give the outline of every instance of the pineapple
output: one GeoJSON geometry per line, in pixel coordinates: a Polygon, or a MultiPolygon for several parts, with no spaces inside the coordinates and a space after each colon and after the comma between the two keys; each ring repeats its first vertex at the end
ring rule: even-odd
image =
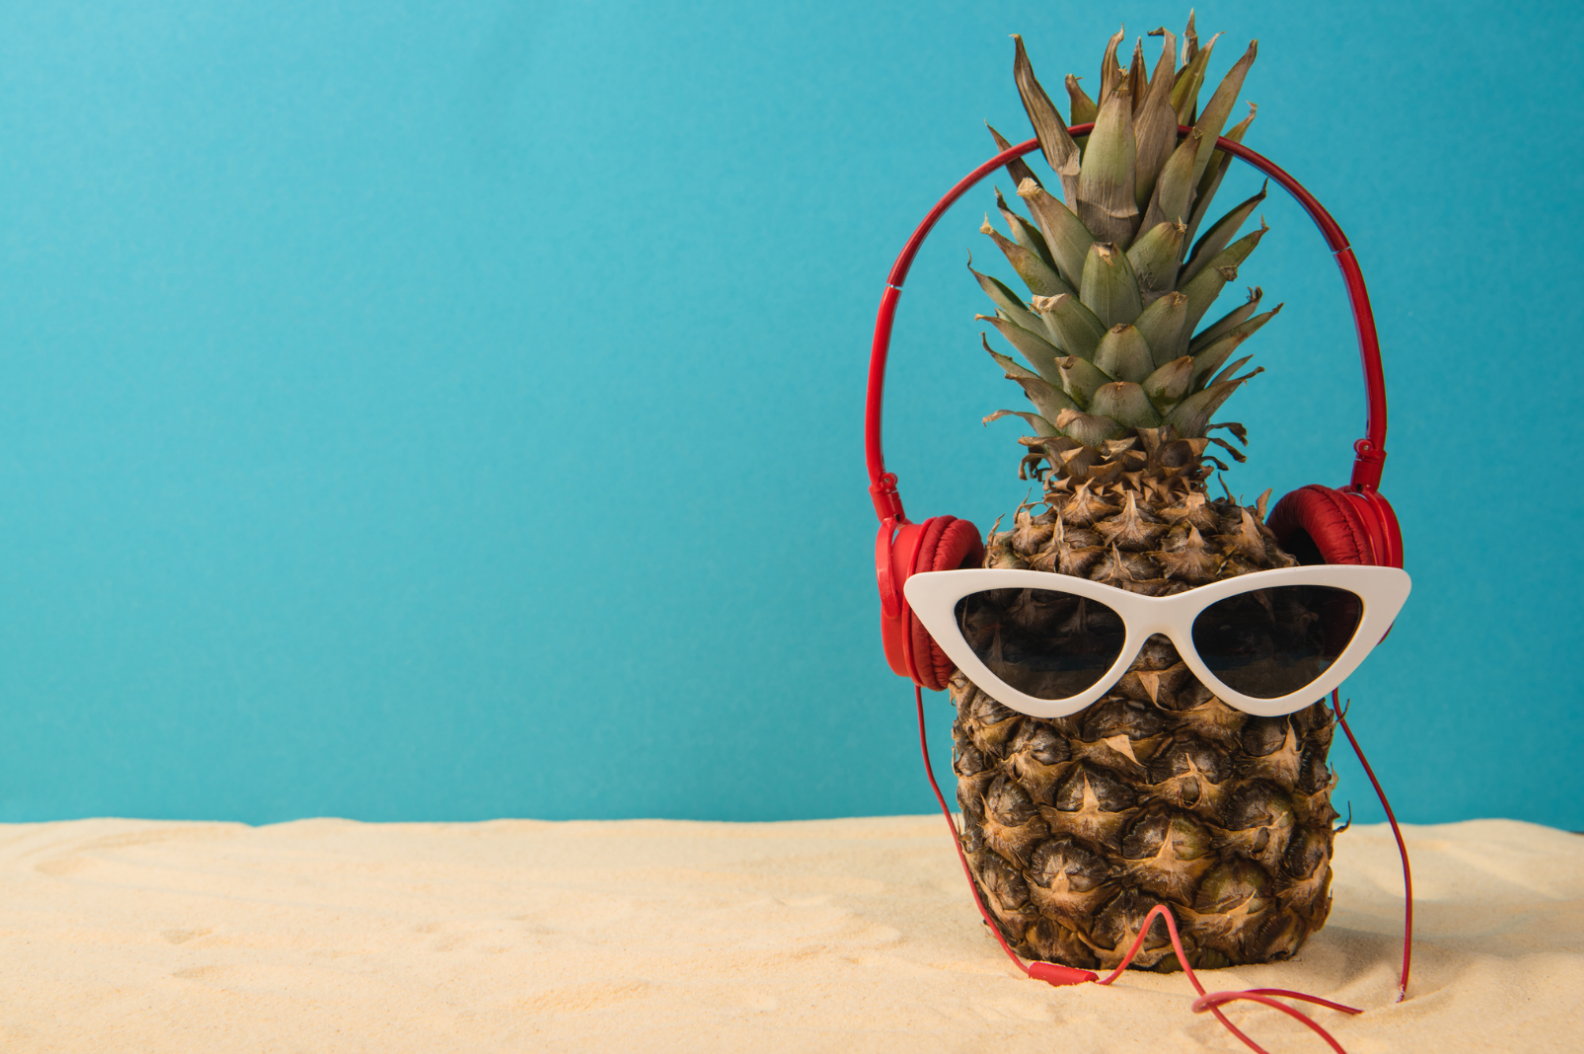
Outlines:
{"type": "MultiPolygon", "coordinates": [[[[1104,52],[1098,104],[1069,76],[1072,124],[1095,122],[1085,142],[1075,142],[1033,72],[1021,39],[1016,38],[1015,79],[1060,193],[1019,160],[1006,166],[1029,217],[995,195],[1010,236],[983,226],[1032,294],[1028,301],[992,276],[972,272],[996,308],[987,321],[1025,361],[983,346],[1033,404],[1033,411],[998,411],[985,422],[1013,414],[1030,426],[1019,476],[1040,482],[1043,499],[1018,508],[1010,531],[991,530],[985,565],[1081,576],[1157,597],[1251,571],[1295,565],[1263,523],[1269,491],[1251,508],[1206,492],[1219,453],[1242,461],[1243,426],[1209,422],[1227,398],[1253,375],[1237,348],[1280,310],[1261,311],[1261,292],[1193,334],[1214,301],[1261,239],[1265,227],[1233,240],[1264,197],[1264,190],[1210,223],[1207,209],[1232,159],[1214,148],[1218,134],[1240,141],[1254,115],[1224,132],[1256,50],[1252,43],[1200,111],[1197,100],[1215,40],[1200,48],[1190,15],[1180,68],[1175,36],[1164,30],[1161,57],[1149,72],[1140,40],[1128,69],[1117,64],[1118,32],[1104,52]],[[1179,141],[1177,124],[1194,127],[1179,141]]],[[[1323,702],[1286,717],[1253,718],[1221,702],[1189,672],[1168,640],[1152,637],[1110,694],[1072,717],[1043,721],[1008,710],[957,672],[950,685],[963,843],[987,905],[1010,943],[1025,956],[1093,969],[1117,966],[1156,903],[1172,910],[1195,968],[1262,962],[1293,956],[1328,914],[1334,777],[1325,764],[1335,719],[1323,702]]],[[[1176,969],[1163,927],[1156,926],[1135,965],[1176,969]]]]}

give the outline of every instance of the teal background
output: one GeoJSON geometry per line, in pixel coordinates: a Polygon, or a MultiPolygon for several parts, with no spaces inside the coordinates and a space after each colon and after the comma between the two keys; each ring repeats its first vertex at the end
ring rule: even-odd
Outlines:
{"type": "MultiPolygon", "coordinates": [[[[994,149],[981,122],[1028,137],[1009,69],[1016,30],[1053,91],[1069,69],[1093,79],[1109,33],[1182,25],[1187,5],[1091,3],[198,3],[147,0],[0,6],[0,820],[110,814],[268,821],[327,813],[372,820],[661,816],[745,820],[927,811],[908,692],[879,654],[860,428],[868,337],[886,268],[939,194],[994,149]]],[[[1199,9],[1202,36],[1225,29],[1215,76],[1257,35],[1262,49],[1243,96],[1262,106],[1248,141],[1306,181],[1353,236],[1381,324],[1393,410],[1385,489],[1401,515],[1415,591],[1392,637],[1349,684],[1355,724],[1404,818],[1425,822],[1498,815],[1584,828],[1578,677],[1580,297],[1580,37],[1566,4],[1227,3],[1199,9]]],[[[902,302],[889,398],[888,450],[914,517],[949,512],[987,526],[1019,501],[1017,427],[978,420],[1022,399],[977,350],[981,296],[961,265],[994,252],[976,231],[989,188],[950,215],[923,252],[902,302]]],[[[1265,207],[1272,232],[1242,274],[1288,306],[1251,346],[1268,370],[1228,406],[1250,428],[1254,454],[1228,481],[1242,495],[1345,480],[1363,404],[1341,284],[1318,235],[1290,202],[1265,207]]],[[[1380,817],[1352,762],[1340,757],[1343,801],[1364,821],[1380,817]]],[[[949,704],[929,700],[943,764],[949,704]]]]}

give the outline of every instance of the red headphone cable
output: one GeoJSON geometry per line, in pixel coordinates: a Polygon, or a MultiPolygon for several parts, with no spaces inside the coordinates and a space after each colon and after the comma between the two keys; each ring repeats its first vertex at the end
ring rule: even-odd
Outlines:
{"type": "Polygon", "coordinates": [[[1413,895],[1410,862],[1404,839],[1393,811],[1377,778],[1345,719],[1345,710],[1340,704],[1337,690],[1332,691],[1333,710],[1342,728],[1382,804],[1397,845],[1401,859],[1405,889],[1403,953],[1397,1002],[1401,1002],[1405,998],[1411,963],[1413,919],[1413,895]]]}
{"type": "MultiPolygon", "coordinates": [[[[1159,917],[1166,924],[1176,958],[1199,996],[1192,1005],[1194,1013],[1210,1012],[1226,1029],[1257,1054],[1270,1054],[1232,1024],[1219,1008],[1226,1003],[1245,1000],[1267,1005],[1300,1021],[1327,1042],[1337,1054],[1347,1053],[1329,1032],[1303,1012],[1278,1001],[1276,997],[1299,1000],[1349,1014],[1361,1014],[1362,1010],[1291,990],[1265,988],[1208,993],[1190,966],[1172,915],[1163,905],[1157,905],[1146,917],[1138,935],[1119,966],[1103,979],[1092,971],[1046,962],[1026,963],[1015,953],[991,918],[972,875],[952,813],[937,782],[929,754],[921,687],[914,685],[921,750],[928,780],[946,821],[974,901],[984,921],[1008,958],[1025,975],[1058,987],[1087,983],[1110,985],[1119,978],[1139,952],[1155,918],[1159,917]]],[[[1333,709],[1385,809],[1401,855],[1405,881],[1405,920],[1404,955],[1397,1000],[1405,997],[1411,953],[1412,915],[1412,890],[1407,851],[1393,812],[1381,787],[1349,727],[1333,693],[1333,709]]]]}

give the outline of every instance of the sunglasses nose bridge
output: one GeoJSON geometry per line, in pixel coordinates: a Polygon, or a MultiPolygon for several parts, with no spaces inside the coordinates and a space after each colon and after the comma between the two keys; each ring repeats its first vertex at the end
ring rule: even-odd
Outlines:
{"type": "Polygon", "coordinates": [[[1129,613],[1128,626],[1131,648],[1125,648],[1127,655],[1124,671],[1136,661],[1146,644],[1153,636],[1160,635],[1169,640],[1182,658],[1186,658],[1192,648],[1191,633],[1191,615],[1185,623],[1182,617],[1184,612],[1176,606],[1162,610],[1156,610],[1152,604],[1151,609],[1143,613],[1129,613]]]}
{"type": "Polygon", "coordinates": [[[1176,643],[1179,633],[1187,628],[1180,625],[1170,616],[1175,612],[1150,610],[1146,615],[1130,620],[1130,629],[1137,637],[1140,648],[1153,636],[1158,635],[1164,636],[1176,643]]]}
{"type": "Polygon", "coordinates": [[[1124,617],[1127,628],[1127,639],[1115,664],[1115,676],[1109,678],[1104,691],[1108,691],[1118,683],[1142,653],[1144,647],[1152,636],[1159,634],[1168,637],[1181,653],[1183,646],[1178,641],[1170,619],[1166,614],[1153,612],[1146,614],[1130,613],[1124,617]]]}

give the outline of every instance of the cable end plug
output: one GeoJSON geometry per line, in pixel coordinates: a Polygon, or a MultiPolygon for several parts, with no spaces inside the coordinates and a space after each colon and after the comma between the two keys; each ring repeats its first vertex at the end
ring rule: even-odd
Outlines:
{"type": "Polygon", "coordinates": [[[1053,986],[1068,986],[1097,981],[1099,976],[1092,971],[1052,963],[1036,961],[1029,964],[1029,975],[1032,979],[1044,981],[1053,986]]]}

